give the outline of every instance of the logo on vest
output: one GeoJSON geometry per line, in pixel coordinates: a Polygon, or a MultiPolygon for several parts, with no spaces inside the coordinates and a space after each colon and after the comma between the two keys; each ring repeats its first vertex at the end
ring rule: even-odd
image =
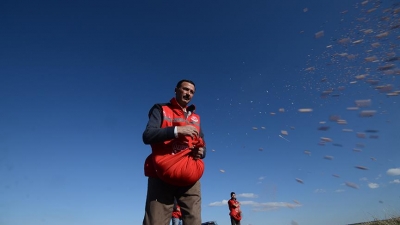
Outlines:
{"type": "Polygon", "coordinates": [[[193,117],[192,115],[191,120],[196,123],[198,122],[198,118],[194,116],[193,117]]]}
{"type": "Polygon", "coordinates": [[[175,154],[181,151],[189,148],[189,147],[188,143],[182,142],[175,142],[174,144],[173,142],[172,149],[172,154],[175,154]]]}

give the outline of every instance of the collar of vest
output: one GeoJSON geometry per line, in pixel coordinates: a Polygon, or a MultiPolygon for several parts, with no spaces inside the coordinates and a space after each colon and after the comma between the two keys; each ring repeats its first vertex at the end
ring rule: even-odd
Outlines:
{"type": "MultiPolygon", "coordinates": [[[[170,102],[172,106],[181,108],[183,109],[179,104],[176,99],[175,97],[171,99],[170,102]]],[[[186,108],[186,112],[192,111],[190,112],[194,113],[195,109],[195,105],[191,104],[193,105],[191,105],[187,107],[186,108]]]]}

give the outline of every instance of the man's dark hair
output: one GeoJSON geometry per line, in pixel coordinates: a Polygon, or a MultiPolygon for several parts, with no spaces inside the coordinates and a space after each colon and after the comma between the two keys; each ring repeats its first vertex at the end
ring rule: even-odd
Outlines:
{"type": "Polygon", "coordinates": [[[234,193],[235,195],[235,192],[231,192],[231,197],[234,193]]]}
{"type": "Polygon", "coordinates": [[[190,80],[182,79],[184,80],[181,80],[177,83],[176,88],[179,88],[183,82],[187,82],[193,85],[194,86],[195,86],[194,82],[190,80]]]}

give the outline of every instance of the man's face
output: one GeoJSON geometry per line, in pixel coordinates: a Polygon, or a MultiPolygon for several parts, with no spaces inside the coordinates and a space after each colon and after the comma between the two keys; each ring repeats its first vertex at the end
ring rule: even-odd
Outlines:
{"type": "Polygon", "coordinates": [[[236,199],[236,195],[234,194],[232,194],[231,197],[232,199],[236,199]]]}
{"type": "Polygon", "coordinates": [[[193,84],[187,82],[183,82],[178,88],[175,88],[176,98],[177,101],[181,107],[186,107],[191,100],[195,92],[195,88],[193,84]]]}

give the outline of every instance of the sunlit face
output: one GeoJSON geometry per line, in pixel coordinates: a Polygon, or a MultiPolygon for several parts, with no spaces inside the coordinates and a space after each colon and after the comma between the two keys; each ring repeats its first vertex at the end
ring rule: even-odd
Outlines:
{"type": "Polygon", "coordinates": [[[195,88],[193,84],[187,82],[183,82],[180,86],[179,88],[175,88],[176,98],[177,101],[181,107],[186,107],[191,100],[195,92],[195,88]]]}

